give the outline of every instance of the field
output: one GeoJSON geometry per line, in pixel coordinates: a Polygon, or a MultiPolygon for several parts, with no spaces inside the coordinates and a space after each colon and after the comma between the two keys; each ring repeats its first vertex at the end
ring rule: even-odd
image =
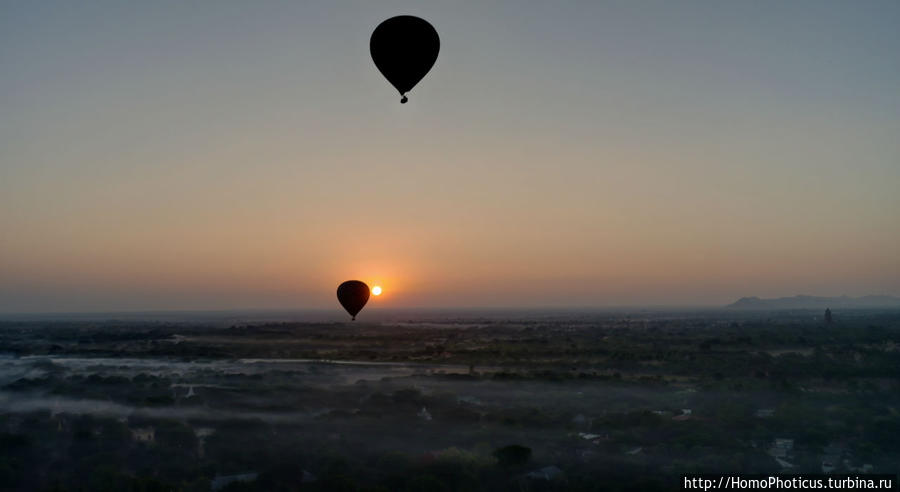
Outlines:
{"type": "Polygon", "coordinates": [[[485,490],[672,490],[680,488],[679,474],[694,472],[795,473],[849,472],[898,473],[900,450],[900,311],[836,311],[834,323],[825,323],[819,311],[635,311],[374,313],[369,322],[339,323],[313,319],[177,319],[11,319],[0,323],[0,484],[11,490],[485,490]]]}

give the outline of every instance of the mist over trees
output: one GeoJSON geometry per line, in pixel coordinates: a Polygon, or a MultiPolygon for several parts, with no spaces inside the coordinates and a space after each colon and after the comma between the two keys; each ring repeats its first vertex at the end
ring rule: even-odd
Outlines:
{"type": "Polygon", "coordinates": [[[900,318],[897,311],[837,311],[831,324],[823,322],[822,311],[759,312],[722,310],[713,312],[628,312],[412,319],[399,323],[275,323],[223,326],[166,323],[0,322],[0,432],[0,480],[11,490],[630,490],[676,490],[678,475],[692,472],[821,473],[824,462],[836,472],[893,472],[900,457],[900,358],[900,318]]]}

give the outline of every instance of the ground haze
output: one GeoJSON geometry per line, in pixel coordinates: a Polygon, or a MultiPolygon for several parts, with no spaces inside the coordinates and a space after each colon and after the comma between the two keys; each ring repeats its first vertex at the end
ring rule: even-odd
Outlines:
{"type": "Polygon", "coordinates": [[[334,322],[324,320],[235,322],[189,319],[141,320],[7,321],[0,324],[0,446],[0,474],[13,490],[220,490],[579,490],[678,489],[678,474],[690,472],[807,473],[827,471],[896,473],[900,455],[900,312],[893,310],[837,310],[828,324],[820,311],[688,311],[623,310],[572,312],[393,312],[378,321],[334,322]]]}

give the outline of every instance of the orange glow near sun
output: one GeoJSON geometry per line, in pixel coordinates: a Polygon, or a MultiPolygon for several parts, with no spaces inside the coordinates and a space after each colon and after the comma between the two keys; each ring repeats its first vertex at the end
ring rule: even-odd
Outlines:
{"type": "Polygon", "coordinates": [[[371,291],[374,296],[378,296],[381,295],[382,291],[382,290],[381,286],[376,285],[372,287],[371,291]]]}

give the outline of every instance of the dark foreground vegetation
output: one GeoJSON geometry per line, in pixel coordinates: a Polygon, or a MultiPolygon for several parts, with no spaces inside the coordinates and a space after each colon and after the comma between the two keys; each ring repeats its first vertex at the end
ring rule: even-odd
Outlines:
{"type": "Polygon", "coordinates": [[[182,323],[116,322],[1,322],[0,331],[0,487],[5,490],[116,491],[194,490],[263,491],[316,490],[324,491],[677,490],[679,474],[697,472],[790,473],[897,473],[900,460],[900,311],[837,311],[829,324],[820,312],[723,312],[532,314],[517,316],[418,316],[377,324],[272,323],[221,327],[182,323]]]}

